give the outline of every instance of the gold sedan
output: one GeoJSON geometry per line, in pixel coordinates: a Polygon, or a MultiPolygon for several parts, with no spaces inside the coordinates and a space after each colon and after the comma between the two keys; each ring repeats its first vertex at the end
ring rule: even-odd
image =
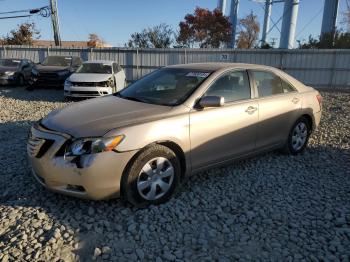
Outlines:
{"type": "Polygon", "coordinates": [[[72,104],[63,109],[51,113],[32,127],[27,146],[28,155],[34,175],[39,183],[54,191],[74,196],[98,200],[121,196],[135,205],[159,204],[169,199],[183,179],[190,175],[212,167],[271,150],[280,149],[289,154],[299,154],[306,148],[310,134],[320,123],[322,98],[316,90],[303,84],[280,70],[266,66],[245,64],[213,63],[202,63],[171,66],[160,69],[142,78],[121,91],[112,95],[72,104]]]}

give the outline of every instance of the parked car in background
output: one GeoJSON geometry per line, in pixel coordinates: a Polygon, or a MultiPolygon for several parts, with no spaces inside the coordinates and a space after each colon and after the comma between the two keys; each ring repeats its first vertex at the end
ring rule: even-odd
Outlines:
{"type": "Polygon", "coordinates": [[[274,68],[260,65],[219,63],[204,63],[171,66],[160,69],[140,79],[114,95],[98,98],[76,103],[51,113],[32,127],[27,146],[27,151],[34,175],[39,183],[52,190],[74,196],[98,200],[122,195],[126,200],[135,205],[159,204],[169,199],[180,182],[188,175],[219,165],[271,150],[280,149],[289,154],[295,155],[303,152],[307,145],[310,134],[320,123],[322,104],[322,98],[318,91],[305,85],[282,71],[274,68]]]}
{"type": "Polygon", "coordinates": [[[5,59],[0,59],[0,84],[3,85],[15,85],[22,86],[26,84],[30,78],[32,69],[34,67],[34,63],[31,60],[27,59],[16,59],[9,58],[5,59]]]}
{"type": "Polygon", "coordinates": [[[32,70],[31,79],[30,83],[31,87],[63,87],[65,80],[82,64],[82,60],[80,57],[72,56],[47,56],[42,63],[36,65],[32,70]]]}
{"type": "Polygon", "coordinates": [[[111,61],[89,61],[85,62],[78,68],[76,72],[71,75],[65,82],[64,87],[64,95],[67,97],[96,97],[111,94],[118,91],[122,90],[126,84],[126,78],[125,73],[118,63],[111,61]]]}

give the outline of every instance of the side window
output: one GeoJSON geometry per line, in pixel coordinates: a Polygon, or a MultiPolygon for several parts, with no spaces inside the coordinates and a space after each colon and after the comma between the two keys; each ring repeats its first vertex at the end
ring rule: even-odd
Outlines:
{"type": "Polygon", "coordinates": [[[233,71],[228,73],[227,73],[222,76],[213,83],[205,93],[206,96],[221,96],[225,98],[225,102],[230,102],[248,99],[252,98],[251,97],[251,93],[250,86],[248,78],[246,71],[233,71]]]}
{"type": "Polygon", "coordinates": [[[282,88],[284,93],[287,93],[296,91],[296,89],[290,84],[282,79],[281,78],[282,88]]]}
{"type": "Polygon", "coordinates": [[[253,77],[254,77],[257,88],[258,89],[259,97],[265,97],[278,94],[284,93],[282,87],[281,79],[276,75],[272,73],[268,72],[260,71],[252,71],[253,77]]]}
{"type": "Polygon", "coordinates": [[[20,68],[23,69],[27,68],[29,65],[27,60],[22,60],[20,68]]]}
{"type": "Polygon", "coordinates": [[[75,66],[76,67],[81,65],[82,63],[82,62],[81,58],[77,57],[74,57],[73,60],[73,66],[75,66]]]}

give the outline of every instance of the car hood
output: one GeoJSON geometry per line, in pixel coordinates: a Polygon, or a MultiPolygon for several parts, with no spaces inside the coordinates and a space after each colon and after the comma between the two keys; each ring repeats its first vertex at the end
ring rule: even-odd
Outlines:
{"type": "Polygon", "coordinates": [[[75,73],[70,76],[69,80],[73,82],[99,82],[106,81],[113,75],[111,74],[101,74],[83,73],[75,73]]]}
{"type": "Polygon", "coordinates": [[[168,114],[173,109],[171,107],[149,104],[127,100],[112,95],[99,98],[96,98],[72,104],[60,110],[55,110],[48,115],[41,121],[42,125],[49,129],[60,132],[72,135],[74,137],[91,137],[102,136],[111,130],[116,128],[161,118],[168,114]]]}
{"type": "Polygon", "coordinates": [[[69,70],[70,68],[71,67],[59,66],[51,66],[37,65],[36,68],[39,72],[56,72],[60,71],[69,70]]]}
{"type": "Polygon", "coordinates": [[[12,67],[0,66],[0,73],[9,72],[7,71],[13,72],[17,71],[17,68],[16,67],[12,67]]]}

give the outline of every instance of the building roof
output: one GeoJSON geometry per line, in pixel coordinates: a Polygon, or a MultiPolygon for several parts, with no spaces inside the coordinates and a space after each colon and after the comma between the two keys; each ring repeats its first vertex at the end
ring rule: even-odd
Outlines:
{"type": "MultiPolygon", "coordinates": [[[[61,41],[61,46],[64,47],[87,47],[87,41],[61,41]]],[[[48,47],[55,46],[55,42],[50,40],[34,40],[33,42],[33,46],[41,46],[48,47]]]]}

